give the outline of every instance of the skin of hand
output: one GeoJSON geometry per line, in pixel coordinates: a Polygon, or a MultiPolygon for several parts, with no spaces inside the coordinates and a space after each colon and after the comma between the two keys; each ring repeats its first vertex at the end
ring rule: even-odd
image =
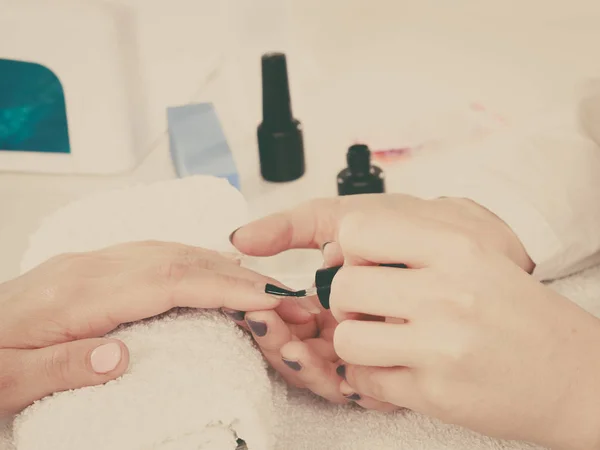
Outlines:
{"type": "MultiPolygon", "coordinates": [[[[310,314],[311,320],[304,324],[288,324],[275,310],[246,312],[224,310],[228,315],[241,326],[251,331],[265,358],[274,369],[278,371],[287,383],[298,388],[306,388],[334,403],[347,403],[339,388],[342,378],[335,372],[340,363],[333,347],[333,333],[337,323],[329,311],[323,311],[317,315],[310,314]]],[[[324,249],[324,264],[335,264],[341,255],[333,254],[324,249]]],[[[282,302],[295,307],[294,300],[287,299],[282,302]]]]}
{"type": "MultiPolygon", "coordinates": [[[[527,271],[533,270],[533,264],[515,235],[499,218],[484,208],[468,200],[447,198],[434,200],[423,200],[400,194],[383,194],[379,195],[360,195],[314,200],[293,209],[260,219],[243,227],[232,234],[231,241],[243,253],[256,256],[269,256],[294,248],[322,248],[326,266],[340,265],[345,261],[338,244],[332,243],[323,248],[324,244],[337,240],[340,222],[348,215],[357,211],[374,212],[382,210],[397,211],[405,218],[438,223],[449,228],[456,229],[478,241],[482,246],[507,255],[527,271]]],[[[333,402],[341,402],[348,398],[366,408],[387,411],[394,409],[393,405],[373,399],[363,393],[359,394],[346,385],[339,386],[339,375],[333,366],[340,362],[332,346],[331,336],[337,324],[329,311],[323,311],[304,326],[289,325],[273,311],[257,312],[245,314],[235,311],[228,311],[238,324],[248,329],[246,320],[259,323],[259,332],[264,336],[253,334],[266,359],[290,384],[311,389],[315,393],[333,402]]]]}
{"type": "Polygon", "coordinates": [[[331,311],[340,323],[335,330],[334,343],[337,354],[347,362],[342,390],[347,389],[498,438],[530,441],[555,449],[600,449],[600,356],[600,320],[537,281],[502,254],[492,251],[457,228],[446,227],[441,223],[408,217],[400,211],[383,210],[377,214],[354,213],[343,220],[338,235],[346,263],[332,283],[331,311]],[[373,265],[402,261],[409,269],[386,268],[373,265]]]}
{"type": "MultiPolygon", "coordinates": [[[[312,320],[304,324],[291,324],[282,319],[276,310],[250,312],[244,313],[238,311],[224,310],[236,323],[250,331],[266,359],[287,383],[298,388],[308,389],[331,402],[340,404],[352,401],[366,408],[389,412],[397,406],[374,400],[365,396],[359,398],[350,387],[347,397],[340,389],[341,378],[337,369],[344,364],[335,353],[333,339],[335,328],[338,324],[330,312],[322,309],[319,315],[311,315],[312,320]]],[[[339,245],[332,243],[323,247],[324,266],[338,265],[344,263],[339,245]]],[[[284,303],[293,304],[293,300],[283,300],[284,303]]]]}
{"type": "Polygon", "coordinates": [[[93,252],[59,255],[19,277],[0,285],[0,417],[14,414],[33,402],[54,392],[101,384],[118,377],[126,371],[129,358],[127,347],[119,340],[102,337],[122,324],[158,315],[176,307],[207,308],[225,307],[243,311],[277,309],[278,315],[289,323],[306,322],[308,316],[264,293],[264,285],[274,281],[242,267],[238,257],[199,248],[164,242],[141,242],[118,245],[93,252]]]}

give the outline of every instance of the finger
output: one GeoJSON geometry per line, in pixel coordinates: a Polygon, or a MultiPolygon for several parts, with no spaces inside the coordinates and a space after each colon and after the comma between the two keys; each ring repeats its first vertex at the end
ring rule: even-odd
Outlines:
{"type": "Polygon", "coordinates": [[[297,372],[297,377],[306,387],[316,394],[334,403],[346,403],[347,401],[340,392],[339,388],[340,378],[336,371],[337,365],[327,360],[320,357],[310,349],[311,347],[300,341],[291,341],[284,346],[281,350],[281,356],[283,361],[290,367],[297,372]]]}
{"type": "Polygon", "coordinates": [[[10,356],[12,360],[9,366],[15,375],[16,382],[12,388],[1,394],[3,404],[5,400],[15,412],[37,400],[56,392],[103,384],[122,375],[128,367],[129,355],[127,348],[122,342],[112,339],[85,339],[33,350],[2,350],[2,352],[13,352],[10,356]]]}
{"type": "Polygon", "coordinates": [[[238,325],[245,329],[249,331],[249,327],[245,320],[245,316],[246,312],[244,311],[233,310],[225,308],[222,308],[221,311],[238,325]]]}
{"type": "Polygon", "coordinates": [[[380,402],[389,403],[403,408],[414,409],[418,404],[418,387],[415,382],[412,372],[406,368],[380,368],[364,366],[348,365],[344,369],[345,380],[355,393],[360,393],[360,395],[369,397],[380,402]]]}
{"type": "Polygon", "coordinates": [[[295,324],[300,325],[309,323],[314,321],[315,315],[311,313],[294,302],[289,300],[283,299],[280,304],[275,310],[279,315],[283,321],[289,324],[295,324]]]}
{"type": "Polygon", "coordinates": [[[412,324],[398,324],[382,322],[350,321],[345,321],[337,326],[334,335],[334,347],[339,358],[351,364],[382,367],[405,366],[414,367],[420,363],[427,355],[423,342],[428,340],[426,336],[421,336],[412,324]]]}
{"type": "Polygon", "coordinates": [[[297,387],[304,387],[297,377],[296,371],[289,367],[281,358],[281,348],[286,344],[292,341],[294,337],[290,329],[274,311],[259,311],[257,312],[251,312],[246,314],[246,321],[253,336],[263,355],[270,365],[275,370],[290,384],[297,387]]]}
{"type": "MultiPolygon", "coordinates": [[[[309,322],[300,324],[293,324],[287,323],[280,315],[280,317],[286,324],[289,328],[291,333],[298,339],[303,340],[313,338],[318,332],[318,327],[312,314],[309,322]]],[[[231,319],[238,325],[249,331],[251,330],[246,321],[246,312],[242,311],[234,310],[223,308],[222,312],[231,319]]],[[[274,317],[270,313],[269,318],[274,317]]],[[[279,314],[276,308],[275,312],[279,314]]]]}
{"type": "Polygon", "coordinates": [[[366,409],[379,411],[382,412],[392,412],[400,408],[395,405],[386,402],[382,402],[367,396],[357,393],[346,381],[342,381],[340,385],[340,391],[345,398],[357,404],[366,409]]]}
{"type": "MultiPolygon", "coordinates": [[[[312,314],[290,302],[282,301],[280,305],[275,310],[284,322],[290,325],[304,325],[309,324],[314,321],[315,316],[312,314]]],[[[237,323],[247,329],[248,329],[245,319],[246,311],[235,310],[226,308],[222,308],[222,311],[229,317],[237,323]]],[[[307,327],[299,327],[302,330],[307,327]]],[[[309,333],[310,336],[314,335],[309,333]]]]}
{"type": "Polygon", "coordinates": [[[340,223],[338,241],[343,250],[346,264],[354,264],[357,259],[359,264],[365,261],[380,264],[397,264],[402,263],[412,268],[435,266],[442,267],[459,262],[464,264],[477,258],[470,257],[482,251],[477,242],[457,229],[432,218],[407,213],[399,209],[382,209],[374,213],[356,211],[345,216],[340,223]]]}
{"type": "Polygon", "coordinates": [[[334,240],[337,232],[339,205],[339,199],[334,198],[330,199],[321,199],[310,201],[290,210],[263,218],[248,224],[235,231],[230,238],[233,245],[243,253],[256,256],[270,256],[289,249],[298,248],[320,248],[324,242],[334,240]]]}
{"type": "Polygon", "coordinates": [[[394,317],[408,320],[414,318],[418,311],[426,309],[437,300],[447,298],[450,288],[431,272],[427,269],[416,270],[374,266],[344,266],[336,275],[331,285],[330,304],[331,312],[338,322],[346,320],[349,313],[357,313],[381,317],[394,317]]]}
{"type": "Polygon", "coordinates": [[[324,262],[323,267],[330,267],[342,265],[344,262],[344,258],[342,249],[338,243],[334,242],[330,242],[323,245],[322,251],[324,262]]]}
{"type": "MultiPolygon", "coordinates": [[[[265,284],[271,281],[266,276],[257,281],[240,277],[233,274],[190,266],[173,267],[168,274],[160,274],[156,282],[163,288],[165,304],[149,302],[149,297],[142,297],[139,292],[134,295],[140,301],[132,303],[130,308],[120,306],[120,310],[123,315],[120,319],[123,323],[162,313],[174,307],[186,307],[207,309],[214,308],[225,308],[241,311],[264,310],[272,309],[280,305],[280,299],[265,293],[265,284]]],[[[152,298],[162,294],[160,289],[150,286],[152,298]]]]}
{"type": "Polygon", "coordinates": [[[320,357],[331,362],[335,362],[339,359],[334,347],[332,340],[327,340],[323,338],[319,337],[320,338],[305,339],[301,339],[304,343],[310,347],[312,352],[313,352],[320,357]]]}

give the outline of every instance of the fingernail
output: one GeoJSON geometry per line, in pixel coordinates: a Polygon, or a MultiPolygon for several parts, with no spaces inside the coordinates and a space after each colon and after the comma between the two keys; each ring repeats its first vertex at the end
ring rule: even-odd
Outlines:
{"type": "Polygon", "coordinates": [[[231,318],[236,321],[243,321],[245,317],[246,312],[244,311],[230,310],[223,310],[227,316],[228,315],[231,318]]]}
{"type": "Polygon", "coordinates": [[[341,365],[337,367],[336,372],[341,378],[345,380],[346,378],[346,367],[345,365],[341,365]]]}
{"type": "Polygon", "coordinates": [[[229,240],[233,245],[233,240],[235,233],[242,227],[239,227],[233,231],[229,236],[229,240]]]}
{"type": "Polygon", "coordinates": [[[282,361],[290,368],[295,371],[300,371],[302,368],[301,364],[299,362],[295,361],[287,360],[284,358],[282,358],[282,361]]]}
{"type": "Polygon", "coordinates": [[[92,368],[96,373],[103,374],[107,373],[115,369],[121,360],[122,352],[120,345],[112,341],[111,343],[105,344],[98,347],[91,353],[91,364],[92,368]]]}
{"type": "Polygon", "coordinates": [[[345,395],[343,396],[349,400],[356,401],[357,401],[361,400],[361,396],[359,394],[355,393],[347,395],[345,395]]]}
{"type": "Polygon", "coordinates": [[[265,322],[261,322],[249,320],[247,320],[247,323],[254,334],[260,337],[264,337],[267,333],[267,326],[265,322]]]}

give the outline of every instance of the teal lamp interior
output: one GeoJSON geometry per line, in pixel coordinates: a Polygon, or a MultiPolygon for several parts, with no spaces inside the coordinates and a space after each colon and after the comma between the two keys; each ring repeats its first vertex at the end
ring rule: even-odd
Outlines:
{"type": "Polygon", "coordinates": [[[63,87],[58,77],[48,68],[40,64],[0,58],[0,151],[21,151],[65,154],[71,152],[69,137],[65,98],[63,87]]]}

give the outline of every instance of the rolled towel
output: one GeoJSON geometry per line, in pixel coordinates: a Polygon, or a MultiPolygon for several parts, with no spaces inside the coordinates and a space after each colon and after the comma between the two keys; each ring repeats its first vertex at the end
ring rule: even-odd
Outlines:
{"type": "MultiPolygon", "coordinates": [[[[525,443],[498,441],[412,413],[385,414],[361,410],[352,406],[333,406],[305,391],[287,389],[278,377],[267,370],[259,353],[246,335],[217,313],[182,310],[119,329],[114,335],[125,341],[131,350],[131,366],[126,375],[103,386],[56,394],[28,408],[15,420],[14,433],[17,450],[184,449],[236,449],[238,437],[245,441],[249,450],[372,450],[522,450],[539,448],[525,443]]],[[[246,207],[236,190],[206,176],[167,182],[100,195],[67,207],[46,220],[34,237],[23,263],[23,270],[58,252],[91,249],[129,240],[152,239],[171,240],[228,251],[227,234],[245,220],[245,213],[233,214],[233,205],[241,211],[246,207]],[[226,212],[222,218],[215,204],[226,212]]],[[[600,316],[600,269],[591,270],[553,283],[553,287],[595,315],[600,316]]]]}
{"type": "Polygon", "coordinates": [[[225,450],[237,449],[236,439],[242,436],[251,448],[273,449],[274,410],[272,396],[273,392],[263,360],[245,333],[220,313],[181,310],[123,328],[111,335],[126,343],[131,352],[130,368],[124,376],[103,386],[92,387],[57,394],[35,404],[23,412],[14,423],[15,442],[18,450],[47,450],[153,449],[175,450],[180,449],[225,450]]]}

